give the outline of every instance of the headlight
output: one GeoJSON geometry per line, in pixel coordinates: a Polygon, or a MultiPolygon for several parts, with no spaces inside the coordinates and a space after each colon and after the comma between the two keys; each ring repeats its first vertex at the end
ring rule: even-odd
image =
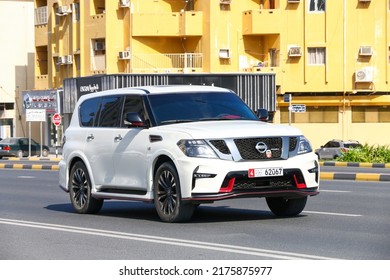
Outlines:
{"type": "Polygon", "coordinates": [[[216,154],[208,144],[203,140],[180,140],[177,144],[178,146],[186,156],[191,157],[212,158],[219,158],[216,154]]]}
{"type": "Polygon", "coordinates": [[[302,136],[299,137],[298,149],[297,153],[300,154],[302,154],[312,152],[312,148],[310,143],[307,139],[306,137],[302,136]]]}

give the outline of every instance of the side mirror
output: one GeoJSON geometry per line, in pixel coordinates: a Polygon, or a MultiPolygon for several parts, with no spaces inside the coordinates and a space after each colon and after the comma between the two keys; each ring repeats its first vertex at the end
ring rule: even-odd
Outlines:
{"type": "Polygon", "coordinates": [[[257,115],[260,120],[265,122],[268,121],[269,117],[269,114],[267,109],[261,108],[257,110],[257,115]]]}
{"type": "Polygon", "coordinates": [[[127,127],[147,127],[147,126],[144,121],[138,113],[132,112],[128,112],[130,113],[126,113],[124,123],[127,127]]]}

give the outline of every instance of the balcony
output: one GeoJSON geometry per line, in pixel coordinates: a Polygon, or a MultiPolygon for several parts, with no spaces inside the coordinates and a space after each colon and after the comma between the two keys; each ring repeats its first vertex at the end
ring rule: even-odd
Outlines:
{"type": "Polygon", "coordinates": [[[201,72],[203,69],[203,53],[177,53],[175,54],[133,54],[131,59],[133,72],[148,73],[182,73],[201,72]]]}
{"type": "Polygon", "coordinates": [[[90,20],[88,24],[89,25],[88,28],[92,28],[91,30],[95,31],[94,32],[94,38],[105,37],[106,35],[106,18],[105,14],[95,14],[97,15],[92,15],[90,16],[90,20]]]}
{"type": "Polygon", "coordinates": [[[47,46],[48,44],[48,25],[46,24],[44,25],[36,25],[35,28],[35,46],[47,46]]]}
{"type": "Polygon", "coordinates": [[[34,13],[35,31],[35,46],[47,46],[48,44],[48,21],[47,10],[47,6],[42,6],[44,7],[39,7],[35,9],[34,13]]]}
{"type": "Polygon", "coordinates": [[[41,75],[35,76],[34,87],[36,89],[48,89],[49,87],[49,81],[47,73],[46,75],[41,75]]]}
{"type": "Polygon", "coordinates": [[[180,13],[179,26],[179,32],[181,36],[202,36],[203,32],[202,27],[203,29],[203,13],[201,12],[187,11],[186,12],[182,12],[180,13]]]}
{"type": "Polygon", "coordinates": [[[202,22],[203,16],[202,12],[184,11],[186,12],[162,13],[134,13],[132,17],[132,35],[136,36],[202,36],[202,22]]]}
{"type": "Polygon", "coordinates": [[[279,9],[263,9],[259,10],[252,10],[243,12],[243,35],[249,35],[270,34],[279,34],[281,31],[281,22],[280,17],[281,15],[279,9]]]}

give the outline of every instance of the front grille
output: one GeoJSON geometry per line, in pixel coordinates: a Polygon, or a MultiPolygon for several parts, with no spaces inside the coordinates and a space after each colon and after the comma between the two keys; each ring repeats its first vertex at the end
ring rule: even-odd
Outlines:
{"type": "Polygon", "coordinates": [[[241,156],[245,160],[267,160],[280,159],[282,152],[282,142],[283,142],[281,137],[271,137],[267,138],[259,138],[237,139],[233,139],[241,156]],[[260,142],[263,147],[267,146],[265,150],[257,150],[256,147],[260,142]]]}
{"type": "Polygon", "coordinates": [[[224,140],[210,140],[210,143],[217,149],[222,153],[225,154],[230,154],[230,151],[226,144],[224,140]]]}

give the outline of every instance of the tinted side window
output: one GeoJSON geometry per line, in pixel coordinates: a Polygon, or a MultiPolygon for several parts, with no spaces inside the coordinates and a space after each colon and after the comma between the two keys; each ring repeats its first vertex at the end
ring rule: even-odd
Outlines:
{"type": "Polygon", "coordinates": [[[99,124],[97,125],[100,127],[117,127],[119,126],[119,122],[122,105],[123,104],[122,100],[123,100],[121,96],[109,96],[107,97],[103,97],[102,100],[100,110],[99,124]]]}
{"type": "Polygon", "coordinates": [[[81,126],[87,127],[91,127],[94,125],[96,114],[97,116],[97,111],[99,107],[101,98],[94,98],[84,101],[80,106],[79,113],[79,117],[81,126]]]}
{"type": "Polygon", "coordinates": [[[124,123],[124,119],[127,113],[133,112],[137,113],[143,118],[145,118],[145,113],[143,103],[141,96],[133,95],[129,95],[125,97],[125,101],[123,111],[123,119],[120,126],[125,127],[127,126],[124,123]]]}
{"type": "Polygon", "coordinates": [[[326,148],[331,148],[332,146],[332,142],[330,142],[332,141],[328,142],[323,146],[326,148]]]}

